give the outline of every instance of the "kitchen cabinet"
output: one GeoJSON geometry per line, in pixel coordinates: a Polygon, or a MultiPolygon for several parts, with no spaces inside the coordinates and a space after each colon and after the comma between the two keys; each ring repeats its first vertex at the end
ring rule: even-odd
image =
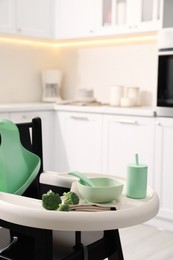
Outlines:
{"type": "Polygon", "coordinates": [[[129,0],[129,3],[127,7],[129,7],[129,28],[135,31],[135,30],[144,31],[158,31],[156,30],[160,29],[161,23],[161,1],[159,0],[129,0]]]}
{"type": "Polygon", "coordinates": [[[55,4],[55,38],[58,39],[67,39],[76,38],[89,37],[94,35],[94,31],[95,17],[96,0],[57,0],[55,4]]]}
{"type": "Polygon", "coordinates": [[[14,0],[0,0],[0,33],[14,33],[15,29],[14,30],[15,18],[15,4],[14,0]]]}
{"type": "Polygon", "coordinates": [[[158,0],[101,0],[97,2],[97,16],[96,14],[97,20],[97,34],[113,35],[116,34],[127,33],[144,32],[156,30],[160,29],[161,17],[160,15],[161,11],[161,2],[158,0]]]}
{"type": "Polygon", "coordinates": [[[53,168],[53,143],[53,128],[54,130],[53,123],[53,112],[51,111],[22,111],[20,112],[10,112],[10,117],[9,119],[15,123],[30,122],[35,117],[40,117],[42,121],[42,131],[43,149],[43,156],[44,170],[52,170],[53,168]]]}
{"type": "Polygon", "coordinates": [[[155,136],[156,140],[155,151],[155,176],[154,180],[155,188],[158,193],[160,200],[160,206],[159,217],[160,217],[169,221],[173,221],[173,205],[172,201],[173,195],[173,190],[172,186],[173,180],[173,118],[156,118],[156,129],[155,136]]]}
{"type": "Polygon", "coordinates": [[[161,14],[162,0],[94,0],[57,0],[55,4],[55,39],[64,39],[81,38],[107,35],[107,36],[130,33],[142,32],[155,31],[159,29],[161,25],[161,14]]]}
{"type": "Polygon", "coordinates": [[[173,17],[172,13],[173,7],[173,1],[171,0],[162,0],[162,6],[163,4],[162,9],[162,27],[165,28],[173,27],[173,17]]]}
{"type": "Polygon", "coordinates": [[[10,119],[10,113],[6,112],[3,113],[2,111],[0,114],[0,119],[10,119]]]}
{"type": "Polygon", "coordinates": [[[45,37],[50,38],[51,36],[51,0],[17,0],[16,7],[16,12],[17,22],[16,26],[17,34],[21,35],[37,37],[45,37]]]}
{"type": "Polygon", "coordinates": [[[0,0],[0,33],[14,34],[20,36],[26,36],[46,38],[51,38],[52,26],[51,16],[53,3],[51,0],[29,0],[31,1],[25,0],[0,0]]]}
{"type": "Polygon", "coordinates": [[[135,154],[138,153],[140,163],[148,165],[148,184],[153,186],[153,182],[154,170],[153,166],[154,154],[154,125],[154,118],[144,117],[124,116],[110,115],[104,115],[103,120],[103,156],[102,154],[103,162],[103,171],[113,174],[117,176],[126,177],[127,169],[127,165],[130,163],[135,163],[135,154]]]}
{"type": "Polygon", "coordinates": [[[155,126],[153,118],[143,117],[133,117],[112,115],[92,114],[87,113],[58,111],[56,121],[56,152],[55,150],[56,158],[56,164],[55,169],[58,171],[68,171],[77,170],[85,172],[97,172],[114,174],[121,177],[126,177],[126,173],[127,165],[134,162],[135,157],[135,153],[139,153],[140,162],[148,165],[148,183],[153,187],[154,169],[154,128],[155,126]]]}
{"type": "Polygon", "coordinates": [[[55,167],[56,171],[71,171],[76,170],[84,172],[101,172],[102,146],[102,115],[100,114],[87,113],[58,111],[56,114],[56,128],[55,133],[56,159],[56,163],[55,167]]]}

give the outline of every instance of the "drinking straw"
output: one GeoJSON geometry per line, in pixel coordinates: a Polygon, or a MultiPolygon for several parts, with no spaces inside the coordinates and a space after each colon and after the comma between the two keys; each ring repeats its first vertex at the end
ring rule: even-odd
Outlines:
{"type": "Polygon", "coordinates": [[[135,159],[136,165],[139,165],[139,161],[138,154],[135,154],[135,159]]]}

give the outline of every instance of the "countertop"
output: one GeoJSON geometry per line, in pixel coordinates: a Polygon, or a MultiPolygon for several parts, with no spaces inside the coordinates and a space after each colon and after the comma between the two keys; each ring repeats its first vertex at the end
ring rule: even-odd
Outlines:
{"type": "Polygon", "coordinates": [[[54,110],[54,104],[50,103],[44,103],[42,102],[38,103],[32,102],[34,103],[8,103],[0,104],[0,113],[8,112],[12,112],[29,111],[33,111],[38,110],[36,111],[47,110],[54,110]]]}
{"type": "Polygon", "coordinates": [[[0,113],[8,112],[12,112],[33,111],[59,111],[80,112],[93,113],[108,114],[127,115],[142,116],[146,116],[151,117],[156,116],[155,109],[151,107],[131,107],[127,108],[123,107],[113,107],[108,105],[92,104],[84,104],[86,105],[80,104],[74,104],[70,105],[51,103],[39,102],[41,103],[19,103],[1,104],[0,107],[0,113]]]}
{"type": "Polygon", "coordinates": [[[151,116],[151,117],[155,116],[155,112],[154,108],[144,107],[133,107],[129,108],[121,107],[114,107],[106,105],[97,106],[87,105],[83,106],[65,105],[55,105],[55,110],[62,111],[84,112],[93,113],[109,114],[126,115],[145,116],[151,116]]]}

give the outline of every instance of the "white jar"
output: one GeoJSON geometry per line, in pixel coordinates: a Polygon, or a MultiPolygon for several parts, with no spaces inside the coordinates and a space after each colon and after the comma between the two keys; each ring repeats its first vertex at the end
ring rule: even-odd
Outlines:
{"type": "Polygon", "coordinates": [[[132,98],[126,97],[122,97],[121,100],[121,106],[124,107],[133,107],[134,105],[134,100],[132,98]]]}
{"type": "Polygon", "coordinates": [[[127,94],[128,98],[133,99],[134,105],[135,106],[139,105],[139,87],[128,87],[127,94]]]}
{"type": "Polygon", "coordinates": [[[120,102],[123,95],[124,89],[124,87],[120,85],[112,85],[110,91],[110,105],[113,106],[120,106],[120,102]]]}

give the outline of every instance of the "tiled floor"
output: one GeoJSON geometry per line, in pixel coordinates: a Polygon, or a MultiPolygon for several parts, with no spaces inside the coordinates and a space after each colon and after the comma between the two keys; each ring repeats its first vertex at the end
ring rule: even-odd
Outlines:
{"type": "Polygon", "coordinates": [[[146,225],[139,225],[137,226],[136,226],[120,230],[120,235],[123,249],[124,257],[125,260],[173,260],[173,232],[163,231],[157,229],[153,227],[146,225]]]}

